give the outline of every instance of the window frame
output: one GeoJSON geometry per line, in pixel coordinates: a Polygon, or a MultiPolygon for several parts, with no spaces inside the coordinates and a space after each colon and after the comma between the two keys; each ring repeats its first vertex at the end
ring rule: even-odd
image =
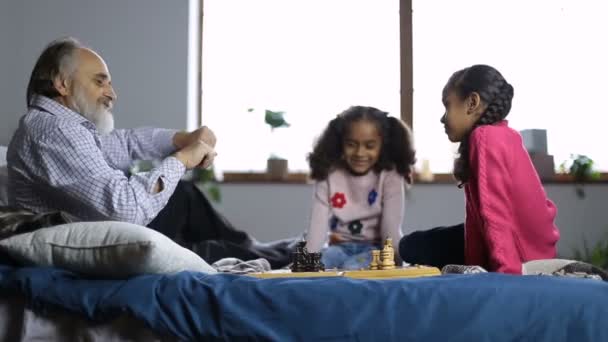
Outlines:
{"type": "MultiPolygon", "coordinates": [[[[413,21],[412,0],[399,0],[400,54],[400,117],[411,129],[414,134],[413,97],[413,21]]],[[[270,180],[263,172],[226,172],[224,182],[231,183],[304,183],[309,182],[307,173],[291,173],[286,180],[270,180]]],[[[202,110],[203,95],[202,90],[202,71],[204,40],[203,42],[204,10],[204,0],[198,0],[200,16],[199,21],[199,36],[197,40],[197,56],[199,65],[198,72],[197,92],[199,95],[197,99],[197,123],[200,127],[204,121],[204,114],[202,110]]],[[[433,181],[418,181],[418,183],[432,183],[447,184],[456,182],[451,173],[434,173],[433,181]]],[[[552,179],[542,181],[546,183],[572,183],[576,181],[569,175],[556,173],[552,179]]],[[[608,172],[601,172],[599,179],[587,181],[587,183],[608,183],[608,172]]]]}

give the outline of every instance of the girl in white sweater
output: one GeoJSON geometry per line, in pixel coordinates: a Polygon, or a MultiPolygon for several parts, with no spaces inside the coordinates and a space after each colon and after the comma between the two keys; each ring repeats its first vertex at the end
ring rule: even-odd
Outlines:
{"type": "MultiPolygon", "coordinates": [[[[405,183],[411,184],[415,157],[411,131],[405,123],[387,113],[372,107],[355,106],[348,109],[331,121],[318,141],[309,157],[312,178],[317,181],[315,185],[310,226],[307,235],[307,249],[312,252],[322,251],[322,261],[326,268],[355,269],[366,268],[371,260],[371,249],[380,248],[383,240],[389,236],[395,245],[402,237],[401,226],[403,220],[405,195],[404,190],[405,183]],[[330,245],[323,249],[327,239],[330,245]]],[[[396,254],[396,261],[400,264],[400,258],[396,254]]]]}

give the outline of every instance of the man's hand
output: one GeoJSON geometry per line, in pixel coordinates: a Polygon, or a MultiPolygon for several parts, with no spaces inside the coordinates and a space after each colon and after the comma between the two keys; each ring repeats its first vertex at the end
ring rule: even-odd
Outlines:
{"type": "Polygon", "coordinates": [[[201,167],[206,168],[210,166],[216,153],[210,145],[201,140],[195,140],[194,142],[179,150],[172,155],[182,162],[187,169],[192,169],[196,167],[201,167]]]}
{"type": "Polygon", "coordinates": [[[205,126],[202,126],[196,130],[189,132],[179,132],[174,135],[173,142],[177,149],[182,149],[187,146],[192,144],[198,140],[202,141],[213,148],[215,147],[216,143],[216,137],[212,130],[205,126]]]}

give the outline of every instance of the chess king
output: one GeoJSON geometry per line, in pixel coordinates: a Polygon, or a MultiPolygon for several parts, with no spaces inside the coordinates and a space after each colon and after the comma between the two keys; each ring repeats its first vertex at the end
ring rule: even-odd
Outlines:
{"type": "Polygon", "coordinates": [[[392,244],[392,240],[391,238],[387,238],[384,245],[383,249],[381,253],[381,258],[380,269],[384,270],[393,269],[395,268],[394,255],[394,249],[392,244]]]}
{"type": "Polygon", "coordinates": [[[371,251],[372,255],[372,260],[369,269],[372,270],[386,270],[395,269],[396,266],[394,260],[395,256],[391,238],[386,238],[382,251],[375,250],[371,251]]]}

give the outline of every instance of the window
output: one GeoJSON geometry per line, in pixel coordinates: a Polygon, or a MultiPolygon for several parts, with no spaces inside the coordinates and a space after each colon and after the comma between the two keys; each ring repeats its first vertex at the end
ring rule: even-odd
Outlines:
{"type": "Polygon", "coordinates": [[[400,117],[400,90],[402,84],[400,68],[413,68],[413,125],[419,163],[427,158],[434,173],[449,173],[457,145],[448,141],[439,122],[444,110],[441,100],[441,90],[453,71],[478,63],[488,64],[497,68],[515,88],[513,107],[508,117],[511,127],[518,130],[536,128],[547,129],[549,153],[554,156],[556,168],[572,154],[584,154],[594,159],[599,170],[608,170],[608,156],[599,140],[603,135],[606,112],[602,102],[608,87],[608,51],[602,48],[608,24],[601,16],[608,11],[608,3],[598,0],[537,0],[533,1],[463,0],[412,0],[412,25],[413,47],[404,46],[404,51],[413,53],[413,61],[400,55],[399,2],[408,5],[410,0],[390,1],[356,0],[204,0],[202,58],[202,121],[213,128],[219,137],[217,171],[260,171],[266,168],[266,159],[272,154],[288,158],[291,171],[307,171],[306,157],[316,138],[331,118],[352,104],[373,105],[400,117]],[[272,133],[263,121],[264,109],[284,112],[292,127],[279,129],[272,133]]]}
{"type": "Polygon", "coordinates": [[[313,143],[331,118],[352,105],[371,105],[390,112],[394,116],[400,117],[399,6],[398,1],[355,0],[204,0],[202,58],[202,110],[203,122],[213,128],[218,136],[216,167],[219,171],[260,171],[266,169],[266,160],[272,154],[288,158],[290,171],[308,171],[306,156],[312,149],[313,143]],[[273,133],[264,122],[264,109],[284,112],[291,127],[276,129],[273,133]]]}
{"type": "Polygon", "coordinates": [[[508,117],[510,126],[518,130],[536,128],[547,130],[549,154],[554,156],[556,167],[572,153],[589,155],[600,170],[608,170],[608,155],[601,140],[605,133],[608,114],[604,101],[608,87],[608,51],[604,47],[608,24],[603,18],[608,11],[608,3],[604,1],[544,0],[527,1],[521,0],[504,1],[490,0],[436,0],[432,1],[414,0],[413,8],[414,129],[419,159],[429,159],[433,172],[450,172],[455,148],[447,141],[439,121],[444,109],[440,100],[443,86],[453,72],[474,64],[488,64],[497,68],[514,87],[515,92],[512,109],[508,117]]]}

